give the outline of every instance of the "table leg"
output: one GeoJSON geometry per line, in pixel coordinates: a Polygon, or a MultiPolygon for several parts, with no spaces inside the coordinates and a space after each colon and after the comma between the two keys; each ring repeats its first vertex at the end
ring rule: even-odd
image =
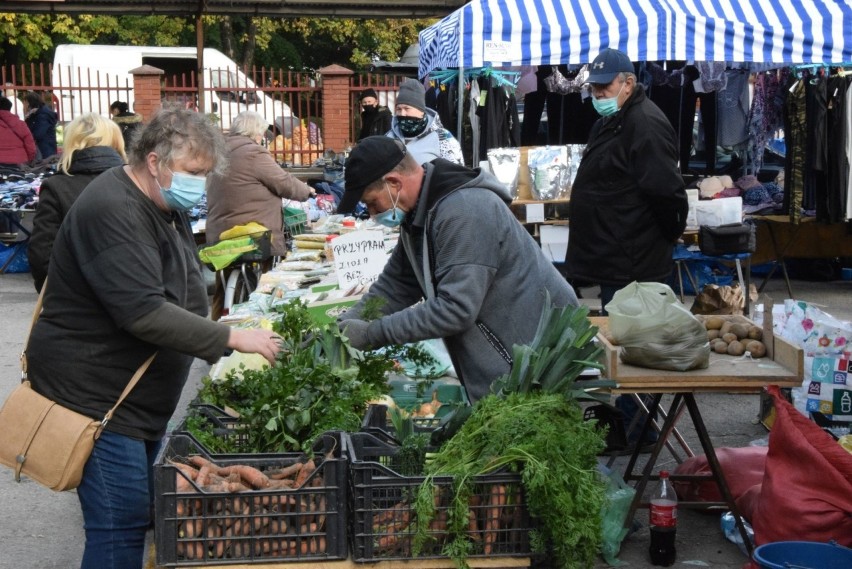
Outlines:
{"type": "MultiPolygon", "coordinates": [[[[679,414],[679,410],[684,394],[676,393],[662,427],[659,438],[641,474],[638,478],[633,472],[640,450],[637,445],[625,471],[624,481],[636,480],[635,493],[624,523],[624,528],[630,528],[633,522],[635,513],[642,501],[643,495],[653,469],[666,440],[674,428],[675,421],[679,414]]],[[[657,409],[662,395],[657,393],[650,408],[651,412],[657,409]]],[[[651,414],[649,414],[643,429],[643,433],[649,426],[651,414]]]]}
{"type": "MultiPolygon", "coordinates": [[[[685,393],[684,398],[685,404],[690,414],[698,436],[704,451],[714,479],[727,506],[731,511],[741,535],[749,556],[753,554],[753,548],[743,521],[726,481],[711,440],[708,434],[693,393],[685,393]]],[[[646,466],[646,471],[650,470],[646,466]]]]}

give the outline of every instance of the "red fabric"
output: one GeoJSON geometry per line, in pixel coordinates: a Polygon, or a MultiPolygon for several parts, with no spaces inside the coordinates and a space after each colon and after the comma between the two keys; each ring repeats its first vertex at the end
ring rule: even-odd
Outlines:
{"type": "Polygon", "coordinates": [[[29,127],[16,115],[10,111],[0,110],[0,164],[22,164],[34,160],[36,156],[36,146],[29,127]]]}
{"type": "Polygon", "coordinates": [[[737,508],[742,516],[751,523],[758,502],[760,498],[760,494],[762,489],[762,484],[756,484],[747,490],[737,498],[735,499],[737,508]]]}
{"type": "MultiPolygon", "coordinates": [[[[716,454],[726,481],[735,501],[746,491],[763,480],[765,462],[768,449],[764,447],[746,447],[742,448],[722,448],[716,449],[716,454]]],[[[680,499],[686,501],[696,501],[717,502],[722,501],[722,496],[714,480],[693,482],[681,481],[672,482],[680,499]]],[[[700,455],[686,460],[675,468],[674,475],[711,475],[711,470],[705,455],[700,455]]]]}
{"type": "Polygon", "coordinates": [[[818,426],[799,412],[781,396],[777,387],[771,387],[767,390],[773,395],[776,412],[776,419],[770,434],[769,449],[762,486],[752,519],[756,545],[772,542],[796,540],[822,542],[833,540],[846,547],[852,546],[852,456],[818,426]]]}

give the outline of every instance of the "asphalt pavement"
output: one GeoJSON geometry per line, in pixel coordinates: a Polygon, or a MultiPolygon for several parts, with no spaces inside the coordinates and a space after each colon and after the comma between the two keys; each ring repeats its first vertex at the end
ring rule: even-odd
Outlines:
{"type": "MultiPolygon", "coordinates": [[[[0,469],[0,569],[70,569],[78,567],[83,552],[84,536],[78,501],[75,492],[54,493],[29,480],[16,483],[9,468],[0,469]]],[[[0,400],[5,400],[21,377],[19,359],[37,297],[29,274],[2,274],[0,278],[0,308],[2,315],[0,334],[0,400]]],[[[765,445],[768,435],[766,429],[758,422],[759,400],[757,395],[727,394],[698,394],[698,403],[715,447],[740,447],[755,443],[765,445]]],[[[676,567],[713,567],[738,569],[748,560],[734,544],[726,540],[719,526],[719,515],[683,510],[679,516],[676,567]]],[[[792,281],[796,298],[818,304],[828,313],[845,320],[852,320],[852,281],[822,282],[792,281]]],[[[619,557],[625,567],[650,567],[647,552],[649,541],[646,510],[640,510],[636,517],[643,526],[624,541],[619,557]]],[[[177,425],[197,389],[198,383],[210,366],[197,360],[172,425],[177,425]]],[[[770,280],[765,291],[780,301],[786,296],[784,281],[770,280]]],[[[676,462],[665,450],[656,469],[674,469],[676,462]]],[[[694,447],[698,446],[691,425],[678,425],[686,439],[694,447]]],[[[620,457],[613,467],[623,469],[628,459],[620,457]]],[[[596,567],[607,567],[601,560],[596,567]]]]}

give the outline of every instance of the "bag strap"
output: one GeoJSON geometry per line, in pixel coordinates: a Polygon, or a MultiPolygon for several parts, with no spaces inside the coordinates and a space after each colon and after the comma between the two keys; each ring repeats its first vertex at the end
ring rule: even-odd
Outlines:
{"type": "MultiPolygon", "coordinates": [[[[159,352],[155,351],[147,360],[140,365],[121,394],[115,405],[106,413],[97,430],[94,437],[96,441],[104,428],[111,419],[115,411],[128,395],[144,374],[159,352]]],[[[33,314],[30,325],[26,344],[20,356],[22,373],[22,381],[27,381],[27,359],[26,352],[34,326],[42,310],[43,300],[47,284],[47,279],[44,280],[33,314]]]]}

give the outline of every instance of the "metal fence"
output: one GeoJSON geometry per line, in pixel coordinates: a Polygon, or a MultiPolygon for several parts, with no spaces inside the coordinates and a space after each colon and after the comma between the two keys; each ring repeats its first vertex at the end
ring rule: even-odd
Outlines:
{"type": "MultiPolygon", "coordinates": [[[[240,112],[248,109],[259,112],[286,132],[272,131],[268,138],[270,149],[278,161],[298,165],[313,164],[323,153],[322,135],[323,119],[322,88],[316,74],[254,67],[250,69],[205,69],[202,93],[204,101],[199,101],[197,73],[183,69],[165,69],[160,81],[163,104],[206,112],[227,131],[233,118],[240,112]],[[289,134],[275,144],[278,134],[289,134]],[[274,120],[292,116],[289,120],[274,120]]],[[[104,72],[98,69],[47,64],[25,64],[16,66],[0,67],[0,81],[13,104],[13,112],[23,114],[23,94],[28,91],[39,93],[45,102],[57,112],[60,123],[67,123],[87,111],[109,116],[109,107],[113,101],[133,102],[133,82],[130,76],[104,72]]],[[[352,74],[349,84],[349,123],[350,141],[356,141],[360,130],[360,107],[358,97],[361,91],[369,87],[378,92],[380,104],[392,108],[399,85],[406,76],[386,73],[352,74]]]]}

